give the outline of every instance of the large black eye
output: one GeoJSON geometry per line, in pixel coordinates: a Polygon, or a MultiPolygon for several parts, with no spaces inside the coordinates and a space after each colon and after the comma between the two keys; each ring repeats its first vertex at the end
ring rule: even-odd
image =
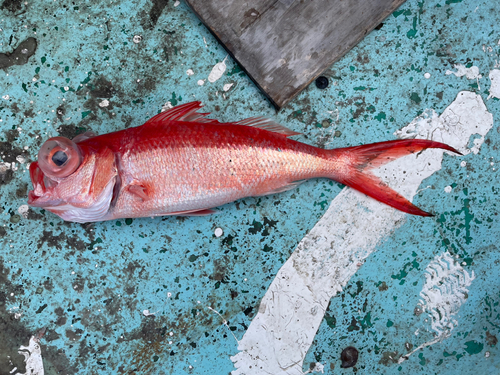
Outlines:
{"type": "Polygon", "coordinates": [[[52,159],[55,165],[59,167],[65,164],[68,159],[68,155],[64,152],[62,151],[58,151],[53,154],[52,159]]]}

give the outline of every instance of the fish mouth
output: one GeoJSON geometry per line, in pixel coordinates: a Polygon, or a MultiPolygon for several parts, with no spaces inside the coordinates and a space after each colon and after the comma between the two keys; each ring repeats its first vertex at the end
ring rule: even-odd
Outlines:
{"type": "Polygon", "coordinates": [[[29,169],[31,181],[33,186],[33,190],[28,191],[28,204],[33,207],[45,207],[56,206],[65,203],[60,199],[56,198],[52,196],[51,192],[52,188],[56,186],[57,182],[52,180],[46,176],[40,168],[37,162],[32,162],[29,169]]]}

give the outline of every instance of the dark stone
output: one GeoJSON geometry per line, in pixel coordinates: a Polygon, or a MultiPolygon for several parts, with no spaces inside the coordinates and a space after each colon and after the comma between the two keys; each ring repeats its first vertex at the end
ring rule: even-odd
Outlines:
{"type": "Polygon", "coordinates": [[[358,360],[358,353],[359,353],[357,349],[351,346],[349,346],[342,351],[341,356],[341,360],[342,362],[341,367],[344,368],[349,368],[355,366],[358,360]]]}

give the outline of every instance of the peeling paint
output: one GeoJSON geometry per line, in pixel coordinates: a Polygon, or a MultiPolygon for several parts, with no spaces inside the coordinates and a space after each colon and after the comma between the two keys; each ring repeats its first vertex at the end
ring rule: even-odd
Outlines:
{"type": "Polygon", "coordinates": [[[449,75],[453,74],[458,77],[466,76],[467,79],[477,79],[482,78],[482,76],[479,72],[479,68],[477,66],[473,66],[467,69],[464,65],[460,64],[456,64],[455,63],[454,68],[458,70],[454,72],[453,71],[447,70],[445,74],[449,75]]]}
{"type": "Polygon", "coordinates": [[[496,69],[491,71],[490,70],[489,76],[490,82],[491,80],[491,85],[489,91],[489,95],[487,99],[495,98],[500,99],[500,70],[496,69]]]}

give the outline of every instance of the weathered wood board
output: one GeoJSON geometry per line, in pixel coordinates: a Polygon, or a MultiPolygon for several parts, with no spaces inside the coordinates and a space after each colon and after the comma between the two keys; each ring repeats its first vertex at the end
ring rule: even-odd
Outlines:
{"type": "Polygon", "coordinates": [[[192,9],[242,67],[257,85],[279,109],[283,106],[308,85],[327,68],[359,42],[366,34],[378,25],[405,0],[255,0],[251,1],[237,0],[186,0],[192,9]]]}

